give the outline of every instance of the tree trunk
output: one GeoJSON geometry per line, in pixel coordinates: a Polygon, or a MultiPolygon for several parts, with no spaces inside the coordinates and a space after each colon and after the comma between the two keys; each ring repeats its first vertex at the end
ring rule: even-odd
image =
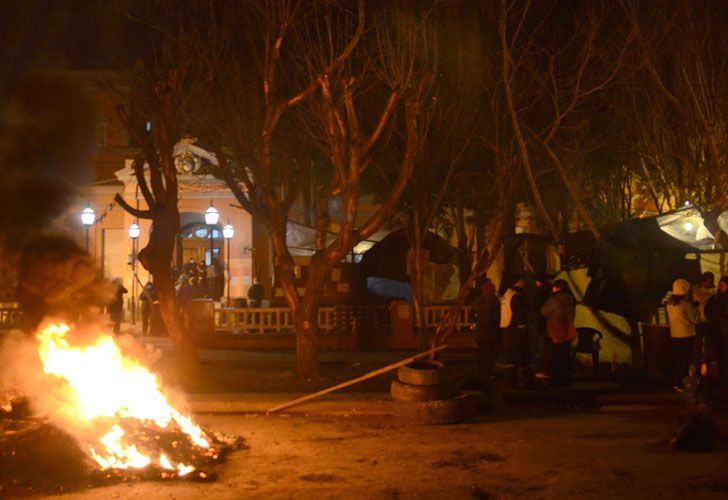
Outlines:
{"type": "Polygon", "coordinates": [[[318,351],[318,308],[316,303],[307,297],[302,300],[294,321],[296,336],[296,341],[297,363],[296,370],[299,376],[306,380],[313,380],[319,377],[319,363],[317,355],[318,351]]]}
{"type": "Polygon", "coordinates": [[[169,271],[170,264],[179,226],[179,216],[175,208],[166,210],[156,218],[148,245],[140,252],[140,262],[152,274],[154,282],[159,292],[160,308],[160,315],[179,359],[180,374],[187,378],[197,375],[201,369],[191,332],[186,330],[172,280],[169,271]]]}
{"type": "Polygon", "coordinates": [[[319,367],[317,355],[318,313],[318,300],[313,296],[318,294],[323,284],[322,274],[315,257],[311,259],[309,267],[309,276],[306,286],[307,290],[303,297],[299,297],[294,285],[294,261],[287,249],[285,231],[272,232],[272,241],[277,260],[276,271],[288,305],[295,332],[296,340],[297,363],[296,370],[299,377],[308,380],[319,378],[319,367]]]}

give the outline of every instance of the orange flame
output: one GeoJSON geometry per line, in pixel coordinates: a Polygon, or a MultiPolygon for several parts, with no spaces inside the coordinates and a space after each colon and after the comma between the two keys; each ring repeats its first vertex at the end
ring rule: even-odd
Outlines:
{"type": "Polygon", "coordinates": [[[40,342],[39,353],[45,373],[59,377],[66,386],[64,393],[66,397],[59,410],[62,417],[88,429],[101,429],[93,444],[89,444],[89,453],[102,469],[118,469],[141,468],[154,464],[183,476],[194,470],[193,466],[182,463],[173,463],[163,452],[154,457],[140,450],[127,436],[129,430],[124,429],[124,419],[134,419],[154,422],[160,429],[168,429],[175,425],[198,447],[209,448],[207,435],[187,417],[172,407],[160,390],[157,378],[136,360],[124,356],[111,335],[100,335],[91,346],[71,346],[65,335],[71,330],[66,324],[52,324],[40,331],[37,337],[40,342]]]}

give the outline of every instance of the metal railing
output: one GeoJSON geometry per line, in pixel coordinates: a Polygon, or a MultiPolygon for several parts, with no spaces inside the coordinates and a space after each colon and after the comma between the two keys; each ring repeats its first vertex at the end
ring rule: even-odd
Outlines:
{"type": "MultiPolygon", "coordinates": [[[[216,319],[215,324],[219,330],[225,330],[232,333],[269,334],[280,334],[293,332],[294,328],[289,309],[285,307],[259,308],[234,308],[222,307],[215,310],[216,319]]],[[[326,306],[318,308],[318,327],[320,332],[329,332],[335,330],[335,320],[334,315],[336,307],[326,306]]]]}
{"type": "MultiPolygon", "coordinates": [[[[249,307],[238,308],[228,307],[215,308],[215,322],[217,330],[233,333],[252,334],[277,334],[292,333],[294,328],[288,307],[255,308],[249,307]]],[[[389,306],[355,306],[347,305],[345,306],[320,306],[318,312],[318,328],[320,333],[332,333],[351,329],[354,322],[359,329],[363,324],[374,325],[381,329],[390,329],[389,306]]],[[[426,326],[433,329],[452,306],[445,304],[443,305],[432,305],[424,307],[426,326]]],[[[456,321],[456,331],[471,331],[474,319],[470,306],[465,306],[460,311],[456,321]]]]}
{"type": "MultiPolygon", "coordinates": [[[[432,305],[424,307],[425,318],[425,322],[428,329],[435,328],[450,309],[452,306],[448,304],[442,305],[432,305]]],[[[455,325],[455,331],[466,331],[471,330],[474,324],[474,317],[471,306],[463,306],[460,310],[457,317],[455,325]]]]}

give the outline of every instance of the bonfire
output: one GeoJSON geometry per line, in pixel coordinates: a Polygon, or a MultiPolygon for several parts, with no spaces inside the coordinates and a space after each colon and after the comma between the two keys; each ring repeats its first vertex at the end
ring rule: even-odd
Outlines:
{"type": "MultiPolygon", "coordinates": [[[[170,404],[170,399],[162,390],[156,375],[147,369],[138,359],[125,355],[114,337],[109,334],[100,334],[91,339],[82,340],[71,335],[71,328],[62,322],[45,326],[37,335],[37,352],[49,393],[53,394],[52,403],[44,403],[44,420],[61,432],[52,434],[55,440],[67,435],[68,446],[74,446],[83,451],[85,476],[91,483],[142,478],[211,480],[216,476],[211,467],[228,451],[241,446],[241,438],[204,430],[170,404]]],[[[27,432],[19,434],[5,424],[0,461],[0,467],[15,460],[20,463],[33,443],[27,432]]],[[[16,462],[14,477],[3,476],[3,482],[11,481],[18,484],[26,482],[22,468],[16,462]]],[[[32,428],[40,441],[50,440],[48,429],[38,425],[37,418],[32,428]]],[[[60,458],[68,453],[58,453],[60,458]]]]}

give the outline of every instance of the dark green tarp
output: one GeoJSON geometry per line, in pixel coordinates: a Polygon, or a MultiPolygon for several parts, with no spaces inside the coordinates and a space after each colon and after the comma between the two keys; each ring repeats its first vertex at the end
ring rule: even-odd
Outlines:
{"type": "Polygon", "coordinates": [[[655,217],[628,221],[605,228],[596,244],[589,266],[588,275],[592,278],[584,298],[585,305],[621,315],[627,318],[647,322],[655,312],[676,278],[683,278],[693,283],[699,279],[700,269],[698,260],[686,260],[686,254],[696,252],[695,248],[668,235],[660,229],[655,217]]]}

